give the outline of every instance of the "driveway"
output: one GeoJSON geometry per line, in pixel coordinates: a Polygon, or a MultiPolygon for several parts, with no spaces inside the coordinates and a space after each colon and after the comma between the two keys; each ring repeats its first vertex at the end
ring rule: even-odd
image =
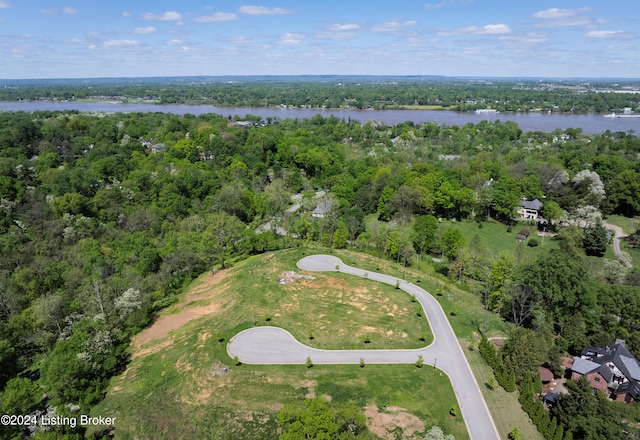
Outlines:
{"type": "Polygon", "coordinates": [[[498,432],[470,367],[445,314],[439,303],[423,289],[409,282],[388,275],[366,271],[346,265],[337,257],[325,255],[314,255],[299,260],[298,267],[303,270],[323,272],[335,271],[338,266],[340,272],[394,285],[399,281],[401,289],[416,297],[424,309],[434,336],[434,342],[427,347],[409,350],[320,350],[303,345],[285,330],[275,327],[257,327],[246,330],[232,337],[227,346],[227,352],[232,357],[237,356],[240,361],[249,364],[305,364],[307,356],[311,358],[314,364],[358,364],[361,358],[368,364],[386,364],[415,363],[419,355],[423,356],[425,364],[436,366],[449,376],[471,440],[486,440],[499,439],[498,432]]]}
{"type": "Polygon", "coordinates": [[[621,227],[608,223],[604,222],[603,225],[606,229],[614,230],[613,245],[614,253],[623,264],[628,267],[632,267],[630,261],[626,258],[621,256],[622,254],[620,246],[620,242],[622,238],[626,237],[626,235],[621,227]]]}

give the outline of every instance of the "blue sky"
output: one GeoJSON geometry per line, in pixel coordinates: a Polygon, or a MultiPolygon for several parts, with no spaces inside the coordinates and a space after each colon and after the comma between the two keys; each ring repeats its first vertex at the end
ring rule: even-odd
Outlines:
{"type": "Polygon", "coordinates": [[[124,0],[0,0],[0,78],[69,78],[135,76],[350,74],[522,77],[640,77],[640,0],[601,1],[491,0],[367,0],[316,0],[302,1],[280,0],[214,1],[124,0]]]}

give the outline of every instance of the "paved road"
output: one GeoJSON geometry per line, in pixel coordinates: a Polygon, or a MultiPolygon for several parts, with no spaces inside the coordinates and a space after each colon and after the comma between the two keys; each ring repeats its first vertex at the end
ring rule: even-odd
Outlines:
{"type": "Polygon", "coordinates": [[[291,334],[284,330],[276,327],[259,327],[248,329],[232,337],[227,346],[227,352],[232,357],[237,356],[240,361],[249,364],[304,364],[309,356],[315,364],[358,364],[362,357],[366,363],[382,363],[386,364],[415,363],[419,354],[423,356],[425,364],[436,366],[449,376],[471,440],[486,440],[499,439],[499,435],[474,376],[446,316],[439,303],[423,289],[411,283],[386,275],[374,272],[367,273],[363,270],[346,265],[337,257],[325,255],[314,255],[302,259],[297,263],[300,269],[311,271],[335,271],[338,265],[340,272],[362,277],[366,274],[369,279],[393,285],[400,280],[400,288],[415,296],[424,309],[434,336],[434,342],[426,348],[408,350],[321,350],[306,346],[295,340],[291,334]]]}
{"type": "Polygon", "coordinates": [[[620,261],[628,267],[631,267],[631,263],[629,262],[627,258],[621,257],[622,252],[620,246],[620,242],[622,238],[626,237],[626,235],[621,227],[611,224],[605,222],[603,225],[606,229],[614,230],[613,244],[614,252],[620,261]]]}

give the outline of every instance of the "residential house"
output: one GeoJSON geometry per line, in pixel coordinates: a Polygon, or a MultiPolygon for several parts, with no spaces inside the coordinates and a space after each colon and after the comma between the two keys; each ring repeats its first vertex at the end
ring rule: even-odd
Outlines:
{"type": "Polygon", "coordinates": [[[151,146],[150,149],[151,153],[154,154],[161,152],[164,152],[166,148],[164,143],[159,143],[151,146]]]}
{"type": "Polygon", "coordinates": [[[614,344],[603,347],[585,347],[582,351],[580,356],[574,359],[571,378],[575,380],[585,376],[594,390],[603,392],[615,400],[630,403],[640,399],[640,363],[628,350],[625,346],[624,341],[618,340],[614,344]]]}
{"type": "Polygon", "coordinates": [[[332,201],[328,198],[324,198],[318,203],[312,212],[312,218],[323,218],[328,215],[331,210],[332,206],[332,201]]]}
{"type": "Polygon", "coordinates": [[[522,200],[517,210],[517,213],[520,217],[520,219],[529,220],[538,220],[541,216],[542,203],[537,199],[530,201],[526,200],[522,200]]]}

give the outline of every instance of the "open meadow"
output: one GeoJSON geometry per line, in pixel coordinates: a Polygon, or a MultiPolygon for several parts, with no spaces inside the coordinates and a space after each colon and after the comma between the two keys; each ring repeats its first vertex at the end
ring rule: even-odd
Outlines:
{"type": "MultiPolygon", "coordinates": [[[[288,329],[301,343],[320,348],[404,348],[424,346],[433,339],[425,319],[417,316],[409,295],[392,287],[339,274],[305,274],[294,263],[310,250],[294,249],[253,257],[217,274],[206,273],[192,283],[179,302],[162,313],[155,323],[136,337],[131,345],[131,360],[126,371],[113,380],[107,397],[92,412],[117,417],[115,438],[278,438],[277,412],[284,404],[302,401],[305,397],[322,396],[336,403],[354,403],[366,413],[372,438],[418,438],[433,425],[438,425],[458,439],[468,438],[462,416],[451,417],[448,412],[456,400],[447,376],[430,367],[417,368],[413,365],[319,366],[272,366],[236,365],[225,352],[226,341],[240,330],[257,325],[275,325],[288,329]],[[370,343],[364,344],[364,336],[369,336],[370,343]]],[[[371,258],[352,254],[350,262],[362,264],[371,258]]]]}

